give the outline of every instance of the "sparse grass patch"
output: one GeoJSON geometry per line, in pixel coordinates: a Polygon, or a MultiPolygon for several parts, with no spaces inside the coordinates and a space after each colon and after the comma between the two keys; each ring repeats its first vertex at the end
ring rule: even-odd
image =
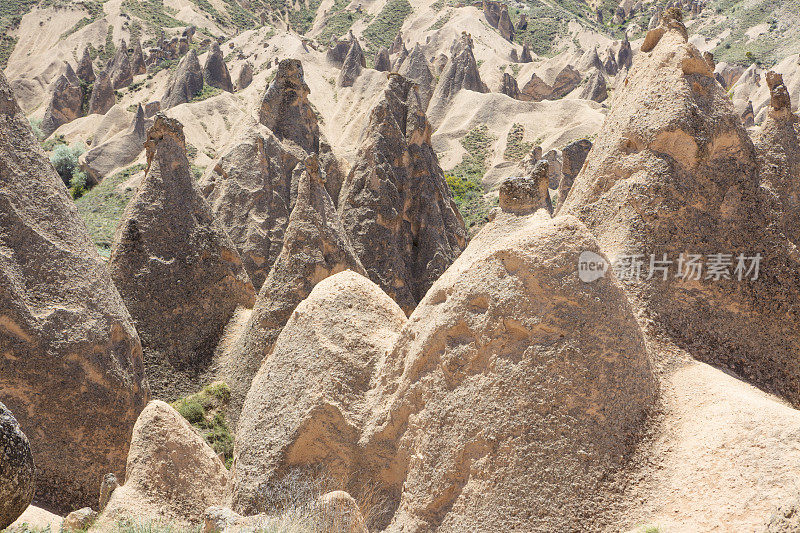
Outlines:
{"type": "Polygon", "coordinates": [[[156,33],[165,27],[177,27],[184,26],[186,23],[179,21],[172,16],[165,6],[162,0],[124,0],[122,4],[122,12],[136,17],[143,21],[146,26],[150,29],[152,33],[156,33]]]}
{"type": "Polygon", "coordinates": [[[223,90],[209,85],[204,83],[202,90],[195,95],[191,100],[191,102],[199,102],[211,97],[215,96],[221,93],[223,90]]]}
{"type": "Polygon", "coordinates": [[[470,236],[474,235],[488,220],[488,213],[496,204],[485,199],[482,180],[486,170],[487,160],[490,154],[490,147],[494,139],[489,133],[487,125],[481,125],[469,131],[460,142],[467,152],[461,162],[445,176],[456,204],[464,219],[466,227],[470,236]]]}
{"type": "Polygon", "coordinates": [[[373,58],[378,50],[383,47],[389,47],[396,37],[402,26],[405,19],[413,10],[411,4],[406,0],[389,0],[385,5],[380,12],[364,31],[363,36],[365,43],[365,49],[367,57],[373,58]]]}
{"type": "Polygon", "coordinates": [[[75,2],[75,7],[80,7],[84,9],[88,12],[88,15],[79,20],[75,25],[60,36],[60,39],[64,39],[86,26],[94,22],[104,15],[102,3],[95,0],[84,0],[80,2],[75,2]]]}
{"type": "Polygon", "coordinates": [[[507,136],[507,144],[504,153],[504,157],[510,161],[521,161],[530,151],[533,147],[533,143],[523,141],[524,133],[524,128],[521,124],[515,123],[512,127],[507,136]]]}
{"type": "Polygon", "coordinates": [[[231,467],[233,459],[233,436],[229,429],[225,420],[224,410],[230,399],[230,388],[223,382],[215,382],[206,386],[199,392],[173,402],[172,406],[191,424],[202,433],[205,439],[215,452],[223,456],[227,468],[231,467]]]}

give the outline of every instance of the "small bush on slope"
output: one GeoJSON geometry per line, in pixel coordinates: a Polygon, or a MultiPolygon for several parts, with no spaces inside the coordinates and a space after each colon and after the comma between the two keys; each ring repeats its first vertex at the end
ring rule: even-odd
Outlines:
{"type": "Polygon", "coordinates": [[[173,402],[172,406],[191,424],[198,430],[216,453],[223,456],[226,467],[230,469],[233,459],[233,437],[227,425],[224,415],[224,409],[230,399],[230,388],[224,382],[215,382],[206,386],[199,392],[173,402]]]}
{"type": "Polygon", "coordinates": [[[497,203],[485,199],[482,180],[485,173],[491,145],[494,139],[489,133],[487,125],[480,125],[469,131],[460,141],[466,152],[461,162],[446,175],[446,180],[450,188],[457,206],[463,217],[470,237],[477,233],[488,220],[488,213],[497,203]]]}

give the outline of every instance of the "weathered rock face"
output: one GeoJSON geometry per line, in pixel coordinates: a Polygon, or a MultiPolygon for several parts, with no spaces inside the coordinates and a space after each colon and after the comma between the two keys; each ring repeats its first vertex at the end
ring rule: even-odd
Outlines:
{"type": "Polygon", "coordinates": [[[147,139],[145,113],[143,107],[139,105],[135,116],[128,130],[113,137],[107,141],[92,148],[80,157],[81,168],[87,173],[87,177],[94,183],[99,183],[115,169],[124,167],[135,161],[144,149],[144,143],[147,139]]]}
{"type": "Polygon", "coordinates": [[[263,99],[259,113],[259,121],[268,128],[282,141],[290,140],[309,153],[314,153],[318,151],[320,138],[319,129],[315,113],[308,99],[310,91],[304,80],[303,69],[301,61],[292,59],[285,59],[280,62],[275,78],[267,90],[263,99]]]}
{"type": "Polygon", "coordinates": [[[133,75],[138,75],[145,74],[147,70],[146,64],[140,41],[137,39],[132,43],[131,70],[133,75]]]}
{"type": "Polygon", "coordinates": [[[421,47],[418,42],[412,51],[402,65],[398,73],[417,84],[417,90],[420,96],[423,108],[426,109],[433,93],[435,82],[435,77],[431,71],[429,63],[425,56],[421,47]]]}
{"type": "Polygon", "coordinates": [[[194,185],[187,157],[182,125],[160,113],[148,133],[146,145],[148,166],[144,180],[123,214],[117,231],[109,265],[112,276],[135,320],[143,342],[148,380],[155,394],[161,397],[174,397],[201,388],[196,373],[202,371],[209,362],[223,329],[238,306],[253,307],[254,290],[233,243],[223,229],[215,223],[211,210],[194,185]]]}
{"type": "Polygon", "coordinates": [[[329,276],[348,269],[366,275],[365,271],[347,237],[333,203],[325,189],[316,155],[304,162],[304,170],[297,187],[297,199],[288,221],[281,251],[261,289],[252,314],[240,338],[236,341],[231,359],[234,363],[223,369],[221,377],[231,388],[230,412],[234,422],[262,361],[269,355],[278,336],[298,304],[309,295],[316,284],[329,276]]]}
{"type": "Polygon", "coordinates": [[[164,95],[161,100],[161,109],[166,110],[177,105],[189,102],[196,94],[202,90],[204,82],[203,73],[196,53],[193,48],[181,60],[176,70],[173,74],[168,87],[164,95]]]}
{"type": "Polygon", "coordinates": [[[755,119],[753,106],[751,101],[748,101],[747,105],[740,115],[741,122],[745,128],[749,128],[755,126],[755,119]]]}
{"type": "Polygon", "coordinates": [[[512,98],[516,99],[520,99],[521,95],[515,78],[507,72],[503,74],[503,79],[501,87],[500,92],[512,98]]]}
{"type": "Polygon", "coordinates": [[[575,68],[570,65],[566,65],[559,73],[554,80],[552,88],[552,98],[555,99],[562,98],[571,92],[580,85],[582,78],[581,74],[575,68]]]}
{"type": "Polygon", "coordinates": [[[35,490],[35,466],[28,439],[22,431],[13,414],[0,402],[0,450],[2,450],[2,462],[0,462],[0,528],[6,528],[16,520],[25,510],[32,501],[35,490]]]}
{"type": "Polygon", "coordinates": [[[96,80],[92,61],[89,52],[88,46],[85,47],[80,61],[78,65],[77,74],[79,79],[86,83],[92,83],[96,80]]]}
{"type": "Polygon", "coordinates": [[[41,127],[43,135],[48,136],[60,126],[80,117],[83,98],[83,92],[78,79],[71,66],[67,64],[65,72],[56,81],[53,87],[53,93],[42,121],[41,127]]]}
{"type": "Polygon", "coordinates": [[[400,52],[405,49],[405,46],[402,33],[400,30],[397,34],[389,51],[390,54],[396,54],[400,52]]]}
{"type": "Polygon", "coordinates": [[[347,232],[370,278],[391,296],[409,314],[431,285],[459,254],[465,245],[466,234],[463,221],[454,203],[430,142],[431,130],[418,95],[411,82],[398,75],[392,75],[382,101],[374,108],[355,162],[342,188],[339,201],[339,209],[347,232]]]}
{"type": "Polygon", "coordinates": [[[497,29],[502,36],[509,41],[513,41],[515,30],[508,13],[508,9],[507,5],[494,0],[483,0],[483,11],[489,25],[497,29]]]}
{"type": "Polygon", "coordinates": [[[500,211],[473,239],[465,251],[434,285],[409,319],[377,380],[384,408],[373,415],[362,438],[368,456],[388,457],[380,480],[402,494],[390,530],[427,531],[602,530],[604,503],[600,498],[604,482],[620,470],[642,430],[656,393],[644,341],[625,295],[614,278],[604,277],[592,283],[581,282],[575,272],[582,251],[600,252],[596,241],[584,225],[572,217],[551,218],[539,205],[538,187],[531,187],[526,210],[500,211]]]}
{"type": "Polygon", "coordinates": [[[0,256],[0,389],[3,402],[15,415],[30,442],[37,469],[37,502],[64,512],[96,502],[100,477],[108,472],[122,472],[133,423],[149,397],[142,366],[140,343],[132,322],[62,182],[39,145],[4,76],[0,72],[0,227],[15,230],[0,232],[0,248],[8,251],[0,256]],[[80,446],[75,445],[76,435],[80,435],[80,446]]]}
{"type": "Polygon", "coordinates": [[[88,530],[90,526],[92,526],[97,517],[97,512],[90,507],[84,507],[84,508],[71,512],[65,517],[60,530],[66,533],[74,533],[88,530]]]}
{"type": "Polygon", "coordinates": [[[499,207],[502,211],[519,215],[528,215],[540,209],[551,211],[548,187],[548,161],[541,160],[534,164],[529,176],[509,178],[502,183],[499,192],[499,207]]]}
{"type": "Polygon", "coordinates": [[[556,215],[567,198],[576,177],[582,168],[587,156],[593,146],[590,140],[582,139],[569,144],[562,149],[562,176],[558,186],[558,204],[556,210],[556,215]]]}
{"type": "MultiPolygon", "coordinates": [[[[631,45],[628,39],[627,34],[624,34],[623,40],[617,53],[616,62],[618,69],[631,69],[633,56],[631,45]]],[[[711,70],[713,71],[713,67],[711,70]]]]}
{"type": "Polygon", "coordinates": [[[228,471],[213,450],[182,416],[166,403],[157,400],[149,403],[142,412],[134,427],[130,450],[128,457],[125,484],[114,490],[106,507],[98,519],[96,526],[99,530],[115,526],[118,520],[127,518],[136,522],[169,521],[181,526],[198,526],[202,524],[203,514],[206,508],[223,503],[229,479],[228,471]]]}
{"type": "Polygon", "coordinates": [[[206,84],[223,90],[229,92],[233,92],[233,86],[230,75],[218,42],[214,40],[208,53],[203,72],[203,78],[206,84]]]}
{"type": "Polygon", "coordinates": [[[396,56],[392,62],[391,72],[398,72],[402,65],[406,59],[408,57],[409,53],[404,44],[403,44],[400,50],[396,55],[396,56]]]}
{"type": "Polygon", "coordinates": [[[378,369],[385,359],[406,320],[405,314],[378,286],[357,273],[345,271],[321,281],[297,307],[278,338],[272,353],[264,362],[253,381],[238,428],[233,497],[234,508],[242,512],[262,511],[270,495],[262,489],[281,478],[291,467],[304,468],[323,463],[334,479],[345,486],[366,480],[366,471],[375,471],[358,442],[366,418],[375,407],[368,393],[378,369]],[[307,349],[315,345],[313,356],[307,349]],[[324,336],[325,343],[317,342],[324,336]]]}
{"type": "Polygon", "coordinates": [[[348,52],[350,49],[353,37],[351,32],[348,39],[335,40],[328,49],[326,55],[327,60],[340,69],[343,64],[348,52]]]}
{"type": "Polygon", "coordinates": [[[584,86],[580,93],[580,98],[594,101],[599,103],[605,101],[608,97],[608,90],[606,80],[601,70],[595,69],[594,68],[584,81],[584,86]]]}
{"type": "Polygon", "coordinates": [[[374,69],[378,71],[387,72],[391,69],[391,63],[388,50],[387,48],[383,47],[376,54],[374,61],[374,69]]]}
{"type": "Polygon", "coordinates": [[[340,87],[349,87],[353,85],[356,79],[361,73],[362,69],[366,67],[365,56],[357,38],[353,38],[349,49],[347,55],[344,60],[338,82],[340,87]]]}
{"type": "Polygon", "coordinates": [[[797,179],[800,174],[800,140],[798,136],[798,118],[792,113],[789,94],[781,76],[771,71],[766,74],[766,80],[771,92],[770,108],[761,129],[753,138],[759,158],[761,183],[768,192],[768,196],[774,203],[772,210],[777,221],[777,228],[793,243],[800,244],[800,184],[797,179]]]}
{"type": "Polygon", "coordinates": [[[613,76],[617,74],[620,69],[616,62],[615,54],[614,54],[612,49],[608,48],[605,52],[603,62],[603,69],[608,75],[613,76]]]}
{"type": "Polygon", "coordinates": [[[236,90],[242,90],[250,86],[253,80],[254,73],[254,69],[252,64],[250,61],[246,61],[240,68],[236,85],[236,90]]]}
{"type": "Polygon", "coordinates": [[[521,98],[525,100],[538,102],[551,97],[553,93],[553,89],[536,74],[534,73],[529,81],[524,86],[521,93],[521,98]]]}
{"type": "Polygon", "coordinates": [[[758,164],[754,148],[729,99],[697,49],[687,42],[685,26],[667,9],[659,27],[649,33],[642,48],[651,51],[633,66],[626,85],[615,95],[612,109],[560,213],[575,214],[589,226],[612,261],[635,267],[631,254],[641,254],[647,264],[652,256],[674,262],[665,280],[660,270],[650,280],[632,274],[624,285],[632,302],[671,340],[697,358],[730,369],[751,382],[800,404],[800,375],[795,364],[799,322],[796,310],[799,299],[800,278],[790,242],[770,228],[759,189],[758,164]],[[757,280],[754,275],[755,260],[745,259],[761,254],[757,280]],[[681,262],[692,261],[701,271],[681,262]]]}
{"type": "Polygon", "coordinates": [[[99,74],[94,83],[89,103],[88,114],[99,114],[103,115],[115,105],[116,101],[116,97],[110,78],[105,71],[99,74]]]}
{"type": "Polygon", "coordinates": [[[527,14],[523,13],[522,12],[519,19],[516,27],[517,31],[523,31],[527,29],[528,25],[528,23],[527,14]]]}
{"type": "Polygon", "coordinates": [[[586,52],[585,52],[576,65],[576,68],[581,72],[587,73],[594,69],[602,71],[603,69],[603,64],[598,54],[596,46],[586,52]]]}
{"type": "Polygon", "coordinates": [[[118,46],[114,55],[107,65],[105,70],[111,79],[112,87],[116,90],[129,86],[133,81],[133,71],[129,53],[125,41],[122,41],[118,46]]]}
{"type": "Polygon", "coordinates": [[[533,62],[532,61],[532,56],[529,48],[527,43],[525,43],[524,42],[522,51],[520,57],[520,62],[525,63],[533,62]]]}
{"type": "Polygon", "coordinates": [[[464,89],[484,93],[488,92],[487,86],[482,82],[475,58],[472,51],[473,45],[471,36],[466,33],[462,33],[461,37],[454,42],[450,51],[451,58],[445,71],[441,76],[433,94],[431,106],[432,112],[438,114],[438,110],[445,108],[458,91],[464,89]]]}

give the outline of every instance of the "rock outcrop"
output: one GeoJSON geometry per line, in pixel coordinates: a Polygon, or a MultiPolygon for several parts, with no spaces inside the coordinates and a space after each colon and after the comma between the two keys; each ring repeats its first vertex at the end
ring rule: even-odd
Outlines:
{"type": "Polygon", "coordinates": [[[204,511],[211,506],[222,504],[229,480],[228,471],[213,450],[177,411],[164,402],[155,400],[149,403],[139,417],[134,427],[124,484],[114,491],[105,509],[99,517],[95,527],[101,531],[114,526],[121,520],[143,523],[167,521],[181,527],[196,527],[202,524],[204,511]]]}
{"type": "Polygon", "coordinates": [[[35,490],[35,478],[36,470],[28,439],[22,431],[13,414],[0,402],[0,456],[2,460],[0,464],[0,528],[5,529],[21,515],[32,501],[35,490]]]}
{"type": "Polygon", "coordinates": [[[583,79],[579,71],[570,65],[566,65],[559,73],[554,80],[552,87],[552,99],[556,99],[564,97],[578,87],[583,79]]]}
{"type": "Polygon", "coordinates": [[[800,300],[800,278],[791,242],[768,226],[769,217],[760,192],[757,153],[731,103],[697,48],[687,42],[687,33],[677,10],[667,9],[660,26],[648,33],[641,50],[647,54],[632,67],[627,83],[620,90],[603,127],[560,212],[578,216],[592,229],[602,248],[625,275],[624,285],[633,304],[652,322],[654,329],[696,358],[732,370],[744,379],[800,405],[800,372],[794,363],[800,328],[796,309],[800,300]],[[636,276],[637,257],[644,259],[643,274],[636,276]],[[652,256],[656,270],[649,267],[652,256]]]}
{"type": "Polygon", "coordinates": [[[567,198],[576,177],[582,168],[588,154],[592,147],[592,142],[586,139],[582,139],[571,143],[564,147],[562,151],[562,174],[561,179],[558,185],[558,203],[556,209],[556,215],[567,198]]]}
{"type": "Polygon", "coordinates": [[[133,71],[129,53],[125,41],[122,41],[118,46],[114,55],[106,66],[105,70],[111,79],[112,87],[116,90],[129,86],[133,81],[133,71]]]}
{"type": "Polygon", "coordinates": [[[84,507],[84,508],[71,512],[65,517],[60,530],[65,533],[77,533],[82,531],[86,531],[94,524],[98,513],[90,507],[84,507]]]}
{"type": "Polygon", "coordinates": [[[92,91],[89,102],[88,113],[105,115],[116,103],[116,97],[114,89],[112,85],[111,79],[104,70],[97,77],[93,85],[92,91]]]}
{"type": "Polygon", "coordinates": [[[145,112],[140,104],[128,130],[118,134],[107,141],[92,148],[80,157],[81,167],[86,173],[91,183],[98,183],[116,169],[125,167],[135,161],[144,149],[144,144],[147,138],[145,112]]]}
{"type": "Polygon", "coordinates": [[[161,109],[166,110],[183,103],[189,102],[198,93],[202,90],[204,84],[203,73],[196,53],[193,48],[181,60],[176,70],[172,75],[167,89],[161,100],[161,109]]]}
{"type": "Polygon", "coordinates": [[[391,67],[391,63],[389,55],[388,48],[382,47],[377,51],[374,61],[374,69],[378,71],[385,72],[390,71],[391,67]]]}
{"type": "Polygon", "coordinates": [[[361,73],[362,69],[366,67],[365,56],[357,38],[352,38],[350,47],[342,65],[342,69],[338,81],[339,87],[349,87],[353,85],[355,81],[361,73]]]}
{"type": "Polygon", "coordinates": [[[370,278],[391,296],[409,314],[431,285],[459,254],[465,245],[466,231],[430,142],[432,125],[427,121],[419,96],[412,83],[399,75],[392,75],[383,99],[374,107],[354,164],[342,188],[339,201],[339,209],[347,232],[370,278]]]}
{"type": "Polygon", "coordinates": [[[321,281],[297,307],[281,333],[269,358],[265,360],[253,381],[237,430],[236,466],[233,494],[234,508],[241,512],[251,513],[264,508],[270,495],[262,489],[275,483],[292,468],[310,468],[322,462],[336,482],[356,491],[365,471],[374,471],[359,445],[361,430],[370,411],[376,407],[367,396],[374,377],[407,320],[403,311],[375,284],[355,272],[345,271],[321,281]],[[313,356],[308,346],[315,346],[313,356]]]}
{"type": "Polygon", "coordinates": [[[142,366],[140,342],[131,319],[60,177],[54,170],[16,102],[4,75],[0,72],[0,227],[14,230],[0,232],[0,326],[0,388],[3,403],[14,413],[29,441],[37,467],[37,501],[63,513],[98,501],[98,481],[107,471],[122,474],[133,423],[149,397],[142,366]],[[80,445],[75,444],[76,435],[80,435],[80,445]]]}
{"type": "Polygon", "coordinates": [[[396,36],[389,51],[390,54],[393,55],[401,52],[405,47],[403,36],[401,31],[399,31],[396,36]]]}
{"type": "Polygon", "coordinates": [[[515,29],[510,19],[508,12],[508,5],[495,0],[483,0],[483,12],[489,25],[497,29],[504,38],[509,41],[513,41],[515,33],[515,29]]]}
{"type": "Polygon", "coordinates": [[[532,62],[532,57],[529,46],[528,46],[527,42],[522,44],[524,45],[523,46],[522,51],[520,57],[520,62],[523,63],[528,63],[532,62]]]}
{"type": "Polygon", "coordinates": [[[417,43],[412,51],[403,63],[399,70],[399,74],[417,84],[417,90],[420,96],[423,108],[426,109],[431,99],[434,90],[435,78],[430,68],[430,65],[419,43],[417,43]]]}
{"type": "Polygon", "coordinates": [[[78,64],[78,68],[76,73],[79,79],[88,84],[93,83],[96,78],[88,47],[87,45],[84,50],[80,60],[78,64]]]}
{"type": "Polygon", "coordinates": [[[141,75],[147,73],[147,68],[142,49],[140,39],[135,39],[132,44],[132,52],[130,60],[131,62],[131,70],[133,75],[141,75]]]}
{"type": "Polygon", "coordinates": [[[798,138],[798,118],[792,111],[789,93],[781,75],[769,71],[766,75],[766,81],[771,93],[770,109],[760,130],[753,138],[759,158],[761,185],[768,191],[768,195],[774,203],[772,210],[777,221],[777,228],[793,243],[800,246],[800,183],[797,179],[800,175],[800,138],[798,138]]]}
{"type": "Polygon", "coordinates": [[[608,90],[606,81],[602,71],[598,69],[594,69],[583,81],[583,88],[581,89],[579,97],[583,99],[590,100],[600,103],[605,101],[608,97],[608,90]]]}
{"type": "Polygon", "coordinates": [[[617,67],[620,69],[630,69],[632,65],[633,55],[632,48],[626,33],[624,36],[619,49],[617,52],[616,61],[617,67]]]}
{"type": "Polygon", "coordinates": [[[501,93],[515,99],[521,99],[521,94],[519,89],[515,78],[510,74],[504,71],[502,84],[500,90],[501,93]]]}
{"type": "Polygon", "coordinates": [[[475,58],[472,51],[473,45],[471,36],[465,32],[452,44],[450,52],[450,60],[445,71],[441,76],[437,84],[431,100],[431,114],[440,114],[447,106],[456,93],[463,89],[484,93],[489,92],[486,84],[482,82],[475,58]]]}
{"type": "Polygon", "coordinates": [[[228,92],[233,92],[233,84],[222,52],[217,41],[214,40],[208,53],[205,65],[203,71],[203,80],[207,85],[221,89],[228,92]]]}
{"type": "Polygon", "coordinates": [[[282,141],[290,140],[309,153],[318,152],[320,136],[316,115],[308,99],[310,90],[305,82],[302,64],[299,60],[287,59],[280,62],[275,78],[268,88],[263,98],[259,112],[259,121],[268,128],[282,141]]]}
{"type": "Polygon", "coordinates": [[[241,90],[245,89],[250,86],[253,80],[254,72],[254,67],[250,61],[246,61],[240,68],[237,79],[236,90],[241,90]]]}
{"type": "Polygon", "coordinates": [[[545,82],[535,73],[533,73],[531,79],[526,83],[521,92],[521,99],[528,101],[538,102],[551,97],[553,92],[552,87],[545,82]]]}
{"type": "Polygon", "coordinates": [[[590,50],[586,51],[577,62],[576,67],[580,72],[587,73],[594,69],[602,71],[603,69],[603,63],[600,58],[597,51],[597,47],[595,46],[590,50]]]}
{"type": "Polygon", "coordinates": [[[78,78],[71,66],[67,64],[64,74],[60,75],[53,86],[53,92],[41,124],[42,133],[47,137],[59,127],[81,116],[83,97],[83,91],[78,78]]]}
{"type": "Polygon", "coordinates": [[[109,264],[112,277],[135,321],[145,350],[145,362],[150,386],[159,397],[183,396],[202,387],[197,374],[206,368],[224,328],[238,306],[253,307],[254,290],[232,240],[214,220],[211,209],[195,187],[187,157],[182,124],[159,113],[147,135],[146,147],[148,164],[145,177],[120,220],[109,264]]]}
{"type": "Polygon", "coordinates": [[[493,219],[472,240],[467,248],[434,285],[410,317],[378,378],[380,406],[361,437],[368,457],[384,457],[381,482],[395,489],[401,500],[389,530],[401,527],[410,531],[602,530],[606,505],[601,496],[605,483],[626,466],[626,460],[646,426],[647,416],[654,404],[656,389],[643,338],[623,290],[611,275],[586,284],[575,275],[580,255],[588,251],[602,257],[596,239],[574,216],[551,219],[544,208],[540,182],[501,188],[500,204],[516,206],[513,210],[498,209],[493,219]],[[507,192],[517,194],[513,201],[504,197],[507,192]]]}
{"type": "Polygon", "coordinates": [[[336,67],[341,68],[354,39],[351,32],[347,39],[335,39],[329,47],[326,53],[326,59],[336,67]]]}

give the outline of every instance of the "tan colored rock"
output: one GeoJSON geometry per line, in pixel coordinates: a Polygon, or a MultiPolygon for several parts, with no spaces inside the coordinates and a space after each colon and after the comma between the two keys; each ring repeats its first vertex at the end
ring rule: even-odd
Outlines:
{"type": "Polygon", "coordinates": [[[89,52],[88,46],[85,47],[76,73],[79,79],[86,83],[93,83],[96,78],[94,71],[93,64],[89,52]]]}
{"type": "Polygon", "coordinates": [[[558,213],[569,194],[575,179],[582,168],[592,146],[591,140],[582,139],[569,144],[562,150],[562,174],[561,179],[558,185],[558,204],[555,212],[558,213]]]}
{"type": "Polygon", "coordinates": [[[375,413],[362,439],[370,456],[386,458],[380,479],[399,493],[401,502],[388,530],[455,532],[467,531],[600,530],[608,517],[601,493],[608,489],[607,481],[626,468],[626,461],[643,431],[657,393],[643,338],[623,291],[611,275],[584,284],[575,273],[582,252],[600,253],[598,244],[586,227],[573,217],[551,218],[531,197],[527,208],[511,212],[501,209],[434,285],[409,319],[378,378],[382,408],[375,413]]]}
{"type": "Polygon", "coordinates": [[[309,295],[317,283],[339,272],[350,269],[361,274],[366,274],[343,228],[335,207],[323,185],[317,157],[312,156],[304,164],[304,170],[297,187],[297,200],[288,221],[281,251],[261,288],[252,314],[240,338],[236,341],[229,365],[222,369],[221,377],[231,388],[230,417],[235,424],[252,382],[262,363],[271,353],[276,339],[299,303],[309,295]]]}
{"type": "Polygon", "coordinates": [[[53,86],[53,92],[44,115],[41,126],[42,132],[46,137],[54,132],[57,128],[74,120],[80,116],[82,111],[83,91],[78,78],[71,66],[67,64],[65,72],[58,78],[53,86]]]}
{"type": "Polygon", "coordinates": [[[61,527],[61,531],[67,533],[71,532],[73,533],[88,530],[96,520],[98,513],[89,507],[86,507],[72,512],[67,515],[64,520],[61,527]]]}
{"type": "Polygon", "coordinates": [[[523,44],[523,48],[520,57],[520,62],[525,63],[533,62],[532,61],[532,57],[529,46],[528,46],[527,42],[523,44]]]}
{"type": "Polygon", "coordinates": [[[0,74],[0,228],[14,228],[14,232],[0,232],[0,279],[0,387],[4,404],[12,411],[29,440],[37,468],[37,502],[63,512],[97,502],[99,480],[106,472],[122,472],[133,425],[149,394],[144,378],[140,343],[132,321],[63,184],[33,134],[28,121],[19,108],[4,76],[0,74]]]}
{"type": "Polygon", "coordinates": [[[661,269],[650,278],[633,276],[623,285],[636,308],[653,323],[656,330],[696,358],[735,372],[741,378],[800,404],[800,374],[794,364],[800,319],[794,310],[800,301],[800,277],[793,247],[784,236],[769,227],[770,217],[759,187],[759,172],[755,149],[729,99],[697,48],[687,42],[685,26],[667,10],[658,29],[652,30],[645,41],[650,51],[634,64],[625,84],[616,94],[609,115],[560,212],[575,215],[588,225],[612,261],[631,263],[630,255],[674,261],[665,281],[661,269]],[[688,272],[686,263],[678,270],[682,254],[699,254],[701,273],[688,272]],[[745,259],[761,254],[757,280],[754,260],[745,259]]]}
{"type": "Polygon", "coordinates": [[[88,113],[105,115],[116,103],[116,96],[110,78],[106,72],[101,72],[97,77],[93,85],[92,91],[89,103],[88,113]]]}
{"type": "Polygon", "coordinates": [[[119,486],[117,478],[112,472],[104,476],[101,484],[98,508],[101,512],[105,509],[112,494],[119,486]]]}
{"type": "Polygon", "coordinates": [[[33,498],[36,486],[35,479],[36,470],[29,442],[12,413],[0,402],[0,457],[2,461],[0,465],[0,528],[5,529],[14,522],[26,510],[33,498]]]}
{"type": "Polygon", "coordinates": [[[434,90],[435,82],[435,78],[430,68],[430,65],[419,43],[416,43],[414,48],[404,62],[399,70],[399,74],[417,84],[417,90],[420,96],[423,109],[426,109],[431,99],[434,90]]]}
{"type": "Polygon", "coordinates": [[[375,469],[359,444],[361,429],[367,416],[377,406],[368,398],[374,377],[406,321],[405,314],[378,286],[355,272],[345,271],[322,280],[306,299],[299,304],[279,336],[271,355],[265,360],[253,382],[238,426],[233,497],[234,509],[246,514],[261,511],[271,495],[260,489],[280,480],[290,468],[311,467],[321,462],[337,483],[357,483],[365,481],[363,471],[375,469]]]}
{"type": "Polygon", "coordinates": [[[608,97],[608,91],[605,77],[600,70],[594,69],[583,81],[584,85],[580,92],[579,97],[583,99],[590,100],[600,103],[605,101],[608,97]]]}
{"type": "Polygon", "coordinates": [[[202,70],[196,53],[193,48],[182,58],[177,68],[172,74],[166,91],[161,100],[161,109],[166,110],[178,105],[191,101],[193,97],[203,89],[204,80],[202,70]]]}
{"type": "Polygon", "coordinates": [[[214,40],[208,53],[205,65],[203,71],[203,80],[207,85],[221,89],[228,92],[233,92],[233,84],[223,55],[218,42],[214,40]]]}
{"type": "Polygon", "coordinates": [[[240,68],[237,80],[236,86],[236,90],[242,90],[250,86],[253,80],[254,72],[254,67],[250,61],[246,61],[240,68]]]}
{"type": "Polygon", "coordinates": [[[182,124],[159,113],[148,133],[146,147],[148,164],[144,179],[120,220],[109,264],[111,274],[137,325],[145,350],[145,362],[150,386],[158,397],[179,397],[199,389],[202,384],[197,374],[208,364],[223,330],[238,306],[251,307],[254,301],[254,290],[231,239],[214,220],[211,209],[194,185],[187,157],[182,124]]]}
{"type": "Polygon", "coordinates": [[[165,521],[180,527],[196,527],[202,525],[204,512],[208,507],[223,504],[230,474],[212,449],[178,412],[162,401],[155,400],[150,402],[142,412],[134,427],[124,484],[114,491],[109,502],[97,521],[96,527],[100,532],[114,527],[120,519],[142,523],[165,521]]]}
{"type": "Polygon", "coordinates": [[[518,87],[516,80],[510,73],[504,72],[503,75],[503,79],[501,87],[500,92],[512,98],[517,99],[521,99],[521,94],[518,87]]]}
{"type": "Polygon", "coordinates": [[[465,245],[466,232],[463,220],[453,200],[430,140],[432,128],[426,117],[418,94],[412,84],[401,76],[392,74],[383,98],[373,109],[355,161],[341,191],[339,207],[345,229],[370,278],[392,297],[409,314],[431,285],[459,254],[465,245]]]}
{"type": "Polygon", "coordinates": [[[319,148],[320,133],[315,113],[308,99],[310,90],[305,82],[302,64],[299,60],[285,59],[280,62],[275,78],[268,88],[262,100],[259,116],[259,122],[267,127],[282,141],[290,140],[309,153],[316,153],[319,148]]]}
{"type": "Polygon", "coordinates": [[[397,34],[389,51],[390,54],[393,55],[401,52],[405,47],[403,36],[401,31],[397,33],[397,34]]]}
{"type": "Polygon", "coordinates": [[[559,73],[554,80],[552,88],[552,98],[557,99],[565,96],[577,88],[583,79],[579,72],[575,68],[570,65],[566,65],[559,73]]]}
{"type": "Polygon", "coordinates": [[[386,72],[390,71],[391,67],[391,63],[388,50],[383,46],[376,54],[374,61],[374,69],[378,71],[386,72]]]}
{"type": "Polygon", "coordinates": [[[342,65],[342,69],[337,83],[341,87],[351,87],[355,82],[361,73],[362,69],[366,67],[365,56],[357,38],[352,37],[350,47],[342,65]]]}
{"type": "Polygon", "coordinates": [[[521,92],[521,99],[528,101],[534,101],[536,102],[551,98],[553,93],[553,88],[545,82],[535,73],[534,73],[529,81],[526,83],[521,92]]]}
{"type": "Polygon", "coordinates": [[[144,110],[140,104],[128,130],[116,135],[104,143],[93,147],[82,155],[79,161],[82,168],[91,182],[98,183],[116,169],[125,167],[136,161],[144,149],[144,143],[147,137],[145,115],[144,110]]]}
{"type": "Polygon", "coordinates": [[[450,49],[450,60],[445,70],[441,76],[437,84],[431,100],[432,113],[439,114],[441,109],[445,109],[456,93],[463,89],[484,93],[489,92],[486,84],[482,82],[473,51],[473,44],[472,37],[464,31],[460,37],[456,39],[450,49]]]}
{"type": "Polygon", "coordinates": [[[108,63],[105,69],[111,79],[112,87],[116,90],[129,86],[133,80],[133,70],[129,53],[124,39],[117,47],[115,54],[108,63]]]}
{"type": "Polygon", "coordinates": [[[324,494],[320,499],[318,506],[319,519],[317,525],[320,532],[325,533],[369,533],[367,526],[355,500],[345,491],[338,490],[324,494]]]}
{"type": "Polygon", "coordinates": [[[132,75],[141,75],[146,73],[147,69],[140,41],[137,37],[132,43],[131,66],[132,75]]]}

